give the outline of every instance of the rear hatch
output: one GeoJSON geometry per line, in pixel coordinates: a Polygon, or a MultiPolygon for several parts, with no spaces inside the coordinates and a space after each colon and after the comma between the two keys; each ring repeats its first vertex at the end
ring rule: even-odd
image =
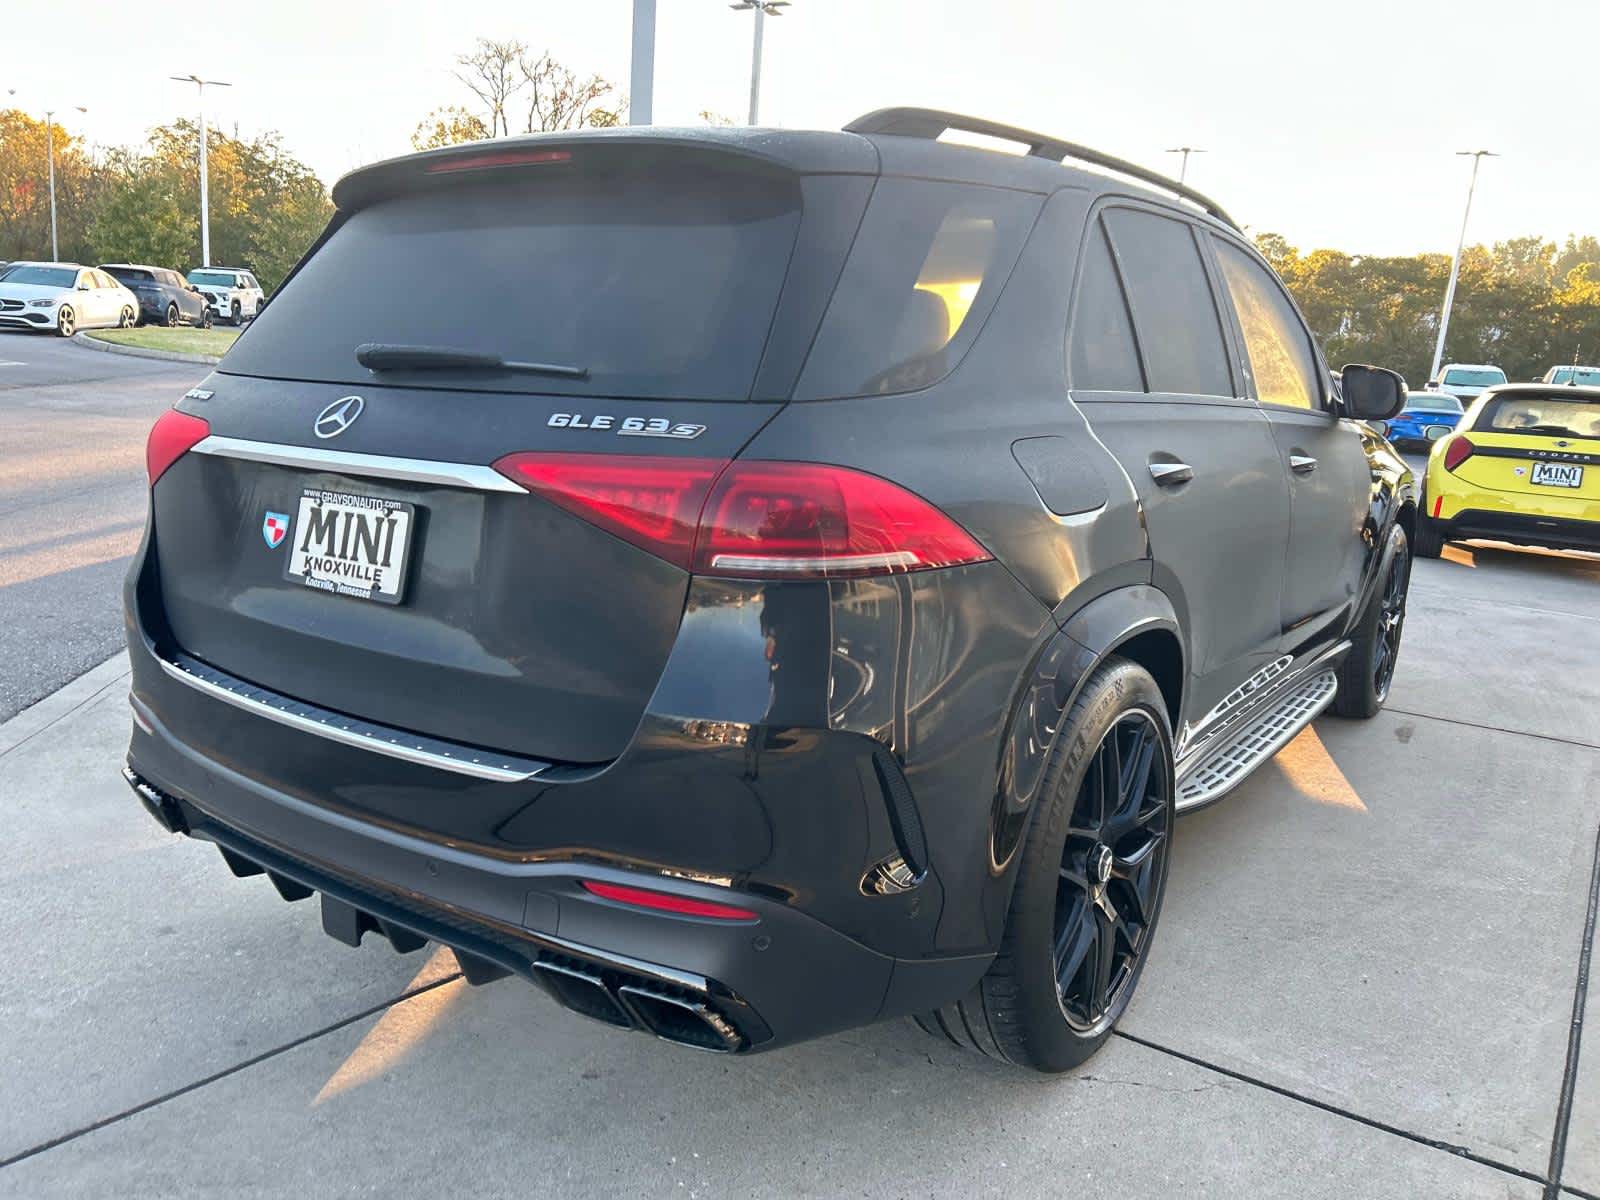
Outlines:
{"type": "Polygon", "coordinates": [[[691,487],[699,462],[730,459],[782,405],[856,222],[869,180],[798,174],[768,159],[704,146],[617,142],[517,154],[513,149],[404,161],[360,182],[358,199],[236,344],[205,391],[180,407],[210,423],[210,437],[166,471],[153,490],[155,546],[171,649],[286,697],[400,729],[535,758],[585,764],[613,759],[627,744],[671,650],[687,590],[687,571],[521,488],[492,465],[515,452],[604,453],[617,486],[637,456],[682,460],[691,487]],[[434,349],[408,358],[356,356],[368,344],[434,349]],[[439,348],[523,364],[503,367],[439,357],[439,348]],[[817,234],[802,209],[828,217],[835,228],[817,234]]]}
{"type": "MultiPolygon", "coordinates": [[[[1465,435],[1473,450],[1453,470],[1464,481],[1478,488],[1541,498],[1558,506],[1563,515],[1580,516],[1572,502],[1600,504],[1600,391],[1571,389],[1566,391],[1503,393],[1491,398],[1465,435]]],[[[1595,507],[1587,519],[1600,519],[1600,507],[1595,507]]]]}

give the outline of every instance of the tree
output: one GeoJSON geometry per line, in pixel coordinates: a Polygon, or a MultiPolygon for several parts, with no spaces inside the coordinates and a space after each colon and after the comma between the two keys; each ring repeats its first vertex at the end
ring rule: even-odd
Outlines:
{"type": "Polygon", "coordinates": [[[456,77],[483,107],[478,112],[455,104],[435,108],[416,126],[411,139],[415,149],[429,149],[510,134],[512,126],[511,110],[520,102],[526,105],[520,131],[528,133],[619,126],[628,104],[612,83],[597,74],[583,76],[553,58],[547,50],[534,58],[522,41],[479,38],[472,52],[458,56],[456,77]]]}
{"type": "Polygon", "coordinates": [[[474,51],[458,56],[456,62],[461,69],[455,72],[456,77],[487,109],[489,137],[510,134],[507,107],[512,98],[528,84],[524,67],[528,46],[517,40],[498,41],[479,37],[474,51]]]}
{"type": "MultiPolygon", "coordinates": [[[[0,110],[0,260],[50,258],[49,166],[47,124],[17,109],[0,110]]],[[[64,259],[85,257],[85,238],[98,181],[82,140],[57,123],[53,132],[59,246],[64,259]]]]}
{"type": "Polygon", "coordinates": [[[619,124],[623,106],[612,85],[597,74],[583,79],[545,52],[536,60],[521,59],[518,65],[530,94],[525,132],[557,131],[586,127],[611,127],[619,124]],[[612,103],[608,107],[600,103],[609,99],[612,103]]]}
{"type": "Polygon", "coordinates": [[[486,139],[491,136],[487,127],[480,118],[461,107],[452,105],[434,109],[417,126],[410,138],[413,148],[419,151],[486,139]]]}

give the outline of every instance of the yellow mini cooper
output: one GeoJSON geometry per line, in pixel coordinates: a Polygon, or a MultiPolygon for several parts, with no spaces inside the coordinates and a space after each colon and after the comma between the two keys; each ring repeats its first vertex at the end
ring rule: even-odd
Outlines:
{"type": "Polygon", "coordinates": [[[1600,550],[1600,387],[1524,384],[1495,387],[1479,395],[1453,432],[1433,444],[1425,476],[1422,515],[1419,519],[1412,551],[1419,556],[1438,557],[1445,540],[1480,538],[1562,549],[1600,550]]]}

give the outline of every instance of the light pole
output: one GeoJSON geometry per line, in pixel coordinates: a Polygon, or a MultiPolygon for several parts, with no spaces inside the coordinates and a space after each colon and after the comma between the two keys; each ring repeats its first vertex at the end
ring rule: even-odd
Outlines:
{"type": "Polygon", "coordinates": [[[630,73],[629,125],[651,125],[653,118],[653,76],[655,41],[656,0],[634,0],[630,73]]]}
{"type": "Polygon", "coordinates": [[[1180,168],[1179,183],[1185,183],[1187,168],[1191,154],[1198,154],[1207,152],[1204,148],[1181,146],[1164,151],[1170,154],[1182,154],[1182,159],[1180,168]]]}
{"type": "MultiPolygon", "coordinates": [[[[59,255],[57,231],[57,211],[53,154],[53,110],[46,110],[47,128],[47,141],[48,183],[52,256],[52,261],[59,261],[59,255]]],[[[74,106],[74,110],[80,113],[86,113],[87,109],[82,106],[74,106]]]]}
{"type": "Polygon", "coordinates": [[[782,16],[782,9],[790,5],[790,0],[741,0],[729,5],[730,9],[737,11],[753,10],[755,15],[749,112],[748,124],[754,127],[758,122],[764,23],[765,16],[782,16]]]}
{"type": "Polygon", "coordinates": [[[196,84],[198,90],[200,110],[199,115],[200,132],[199,179],[201,214],[202,254],[202,267],[210,267],[207,162],[207,129],[204,108],[204,86],[225,87],[232,85],[228,82],[203,79],[197,75],[191,74],[186,76],[171,76],[174,81],[196,84]]]}
{"type": "Polygon", "coordinates": [[[1486,150],[1456,152],[1457,156],[1472,157],[1473,164],[1458,244],[1453,260],[1444,300],[1435,351],[1429,375],[1429,382],[1437,379],[1444,353],[1447,331],[1457,284],[1459,269],[1477,176],[1482,158],[1500,156],[1496,153],[1486,150]]]}

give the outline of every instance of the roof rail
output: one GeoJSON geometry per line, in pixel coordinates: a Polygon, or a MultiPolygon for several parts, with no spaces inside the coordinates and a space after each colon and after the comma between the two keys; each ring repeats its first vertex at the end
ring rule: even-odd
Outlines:
{"type": "Polygon", "coordinates": [[[1149,169],[1091,148],[1016,127],[939,110],[914,107],[892,107],[873,111],[844,126],[845,131],[861,134],[884,134],[937,140],[944,132],[955,130],[1022,144],[1028,147],[1028,155],[1058,162],[1071,159],[1103,167],[1173,193],[1195,204],[1212,216],[1236,230],[1240,227],[1215,201],[1182,183],[1149,169]]]}

